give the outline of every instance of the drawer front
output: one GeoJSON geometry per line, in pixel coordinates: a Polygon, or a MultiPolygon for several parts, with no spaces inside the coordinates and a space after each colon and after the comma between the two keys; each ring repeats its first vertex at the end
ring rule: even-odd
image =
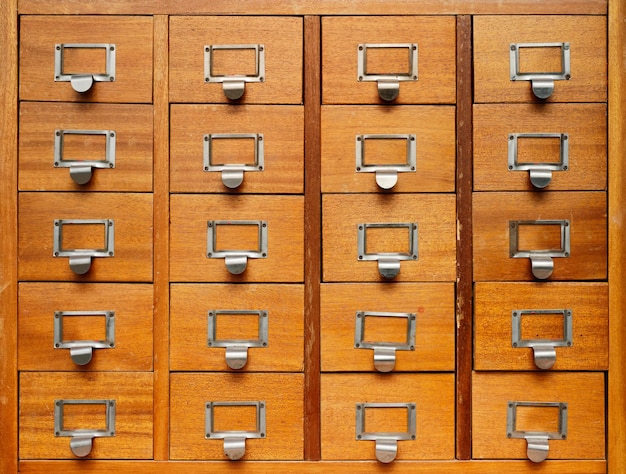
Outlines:
{"type": "Polygon", "coordinates": [[[241,460],[303,460],[303,376],[299,374],[221,374],[215,373],[191,374],[171,373],[170,378],[170,460],[229,460],[225,453],[225,439],[229,439],[230,432],[255,432],[252,437],[245,439],[245,450],[241,460]],[[207,403],[211,403],[210,418],[214,423],[207,423],[207,403]],[[257,406],[243,405],[242,402],[260,402],[257,406]],[[223,402],[239,402],[233,405],[222,405],[223,402]]]}
{"type": "Polygon", "coordinates": [[[323,195],[322,225],[323,229],[323,277],[325,282],[340,281],[422,281],[454,281],[456,275],[455,258],[456,232],[455,195],[402,195],[396,194],[382,195],[323,195]],[[399,258],[400,270],[396,277],[389,278],[383,277],[380,269],[388,258],[394,260],[399,258]],[[359,233],[365,234],[363,259],[359,259],[359,233]],[[380,228],[371,226],[371,224],[383,224],[380,228]],[[391,227],[399,223],[403,227],[391,227]]]}
{"type": "Polygon", "coordinates": [[[19,288],[18,366],[20,370],[73,371],[152,371],[152,316],[153,294],[152,285],[103,284],[43,283],[20,283],[19,288]],[[89,361],[88,348],[92,349],[89,361]]]}
{"type": "Polygon", "coordinates": [[[232,99],[227,98],[225,90],[232,84],[246,76],[249,81],[242,84],[243,96],[238,100],[243,103],[281,103],[300,104],[302,100],[302,67],[303,27],[301,18],[279,17],[225,17],[221,16],[179,17],[173,16],[170,20],[170,65],[169,74],[171,102],[227,103],[232,99]],[[205,70],[208,61],[211,66],[205,70]]]}
{"type": "Polygon", "coordinates": [[[554,104],[548,107],[537,104],[512,104],[474,105],[474,189],[478,191],[511,190],[538,190],[531,180],[534,174],[549,171],[551,176],[545,190],[605,190],[607,183],[607,164],[606,117],[607,109],[605,104],[554,104]]]}
{"type": "Polygon", "coordinates": [[[170,311],[170,370],[201,371],[220,371],[238,369],[245,371],[290,371],[295,372],[303,370],[303,308],[304,302],[303,285],[271,285],[173,284],[171,288],[170,311]],[[238,348],[245,347],[245,356],[238,355],[238,348]]]}
{"type": "Polygon", "coordinates": [[[322,90],[323,104],[345,104],[384,103],[379,94],[379,82],[375,79],[382,75],[382,81],[399,79],[396,103],[411,104],[454,103],[456,98],[455,88],[456,60],[456,34],[454,17],[441,17],[395,16],[389,17],[372,16],[368,17],[326,17],[322,19],[322,90]],[[359,80],[359,54],[362,58],[362,80],[359,80]]]}
{"type": "Polygon", "coordinates": [[[321,452],[323,460],[365,460],[376,459],[376,440],[357,439],[357,411],[364,411],[364,433],[391,432],[408,432],[407,426],[414,411],[415,429],[415,439],[398,440],[396,460],[427,459],[454,459],[454,374],[321,374],[321,452]],[[391,407],[367,407],[362,404],[374,403],[412,404],[415,408],[391,407]],[[361,410],[356,409],[359,404],[363,405],[361,410]]]}
{"type": "MultiPolygon", "coordinates": [[[[19,263],[18,270],[20,280],[67,281],[150,281],[152,277],[152,196],[148,194],[85,193],[21,193],[19,197],[18,240],[19,263]],[[72,256],[62,256],[68,250],[79,250],[75,253],[80,259],[81,249],[98,250],[98,256],[92,258],[90,269],[84,274],[76,273],[70,266],[72,256]],[[55,257],[55,227],[63,228],[57,241],[61,250],[60,256],[55,257]],[[112,223],[113,235],[107,230],[107,222],[112,223]],[[64,224],[56,227],[55,220],[63,220],[64,224]],[[112,256],[102,256],[110,251],[114,251],[112,256]],[[88,222],[71,224],[75,220],[88,222]]],[[[84,270],[83,265],[77,264],[78,271],[84,270]]]]}
{"type": "Polygon", "coordinates": [[[135,102],[148,103],[152,101],[153,33],[152,17],[98,16],[22,16],[20,26],[20,100],[98,102],[135,102]],[[75,79],[81,77],[96,77],[90,89],[85,92],[77,92],[72,84],[72,75],[75,79]],[[67,81],[55,81],[55,75],[59,71],[62,79],[67,76],[67,81]],[[57,50],[57,45],[65,45],[57,50]]]}
{"type": "Polygon", "coordinates": [[[172,195],[170,201],[171,218],[170,235],[170,280],[180,282],[303,282],[303,198],[299,196],[276,196],[172,195]],[[236,257],[251,249],[255,250],[254,256],[247,259],[244,270],[240,273],[231,273],[229,260],[224,255],[224,251],[230,250],[236,257]],[[208,241],[215,241],[214,248],[217,252],[213,257],[208,257],[209,250],[208,241]],[[216,231],[209,232],[209,223],[215,224],[216,231]],[[266,236],[261,235],[266,230],[266,236]]]}
{"type": "Polygon", "coordinates": [[[537,370],[546,363],[551,370],[608,370],[608,285],[604,283],[477,283],[475,289],[475,339],[474,366],[476,370],[537,370]],[[545,351],[550,347],[554,353],[550,355],[545,351]]]}
{"type": "Polygon", "coordinates": [[[153,146],[153,111],[151,106],[141,105],[62,103],[31,103],[23,102],[20,109],[19,168],[19,189],[25,191],[125,191],[152,192],[153,146]],[[86,166],[92,176],[83,185],[81,177],[86,166]]]}
{"type": "MultiPolygon", "coordinates": [[[[600,16],[478,16],[474,18],[474,59],[475,101],[479,103],[488,102],[532,102],[544,100],[551,102],[604,102],[607,97],[607,74],[606,17],[600,16]],[[529,73],[539,73],[539,80],[545,79],[545,74],[556,72],[570,75],[569,79],[553,79],[554,92],[546,99],[539,99],[533,92],[532,80],[527,80],[512,80],[511,56],[518,58],[513,60],[514,74],[517,79],[525,77],[529,73]],[[568,73],[565,66],[568,54],[570,66],[568,73]]],[[[541,85],[536,81],[535,87],[541,85]]]]}
{"type": "Polygon", "coordinates": [[[392,371],[453,371],[455,367],[455,326],[454,287],[452,283],[424,283],[391,285],[371,284],[321,284],[321,359],[322,371],[385,371],[389,369],[389,364],[375,362],[381,356],[381,361],[392,346],[396,350],[392,371]]]}
{"type": "Polygon", "coordinates": [[[248,106],[230,107],[226,105],[173,105],[171,109],[170,170],[171,192],[220,192],[233,191],[239,193],[303,193],[304,160],[303,106],[248,106]],[[236,171],[241,172],[240,182],[230,176],[236,171]]]}
{"type": "Polygon", "coordinates": [[[553,271],[549,276],[541,279],[562,280],[604,280],[607,274],[606,195],[602,192],[557,192],[553,193],[473,193],[473,217],[474,281],[505,280],[531,280],[535,279],[531,258],[524,256],[526,251],[540,255],[547,250],[554,250],[553,271]],[[559,236],[568,232],[565,227],[569,227],[569,253],[559,236]],[[520,256],[513,259],[512,254],[520,256]]]}
{"type": "Polygon", "coordinates": [[[93,438],[91,450],[85,457],[89,459],[151,459],[153,455],[153,386],[152,373],[109,373],[101,372],[79,373],[58,373],[24,372],[20,374],[19,459],[78,459],[70,447],[73,437],[64,431],[82,430],[97,430],[108,431],[111,436],[93,438]],[[102,404],[78,404],[71,401],[106,401],[114,401],[114,419],[107,420],[106,406],[102,404]],[[56,400],[63,400],[62,417],[55,414],[56,400]],[[55,436],[55,416],[59,419],[60,436],[55,436]]]}
{"type": "MultiPolygon", "coordinates": [[[[547,459],[603,459],[605,455],[605,382],[603,373],[562,373],[541,374],[493,373],[474,373],[472,384],[472,423],[473,459],[527,459],[527,442],[524,438],[507,437],[507,412],[510,402],[525,402],[566,403],[567,431],[565,439],[550,439],[547,459]]],[[[513,428],[517,431],[535,431],[559,433],[559,407],[519,406],[515,408],[516,422],[513,428]]]]}
{"type": "Polygon", "coordinates": [[[327,106],[322,108],[322,192],[378,192],[383,190],[376,182],[391,171],[397,172],[397,182],[391,189],[397,192],[455,192],[455,107],[435,106],[401,107],[369,106],[351,107],[327,106]]]}

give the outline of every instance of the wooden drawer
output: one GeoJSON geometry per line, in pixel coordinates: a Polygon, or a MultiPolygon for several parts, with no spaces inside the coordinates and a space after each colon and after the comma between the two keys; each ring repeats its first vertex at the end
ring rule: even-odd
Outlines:
{"type": "Polygon", "coordinates": [[[566,403],[567,431],[565,439],[550,439],[547,459],[603,459],[605,455],[605,382],[603,373],[585,372],[575,373],[556,372],[552,373],[474,373],[472,384],[472,425],[473,459],[523,459],[527,457],[527,443],[524,439],[507,436],[507,410],[515,411],[516,421],[513,430],[540,431],[558,433],[559,407],[520,406],[509,408],[510,402],[527,402],[566,403]]]}
{"type": "Polygon", "coordinates": [[[456,99],[456,33],[454,17],[382,16],[364,17],[326,17],[322,19],[322,92],[323,104],[357,104],[386,102],[379,97],[377,77],[382,75],[384,80],[401,78],[399,84],[399,93],[394,102],[403,104],[418,103],[426,104],[441,103],[454,103],[456,99]],[[363,56],[363,79],[359,81],[359,55],[363,56]],[[411,65],[411,57],[417,69],[417,80],[412,80],[415,70],[411,65]]]}
{"type": "Polygon", "coordinates": [[[171,109],[170,168],[170,188],[172,192],[230,192],[231,179],[228,175],[236,171],[243,172],[243,182],[231,190],[238,193],[303,193],[304,159],[303,106],[243,106],[233,107],[225,105],[173,105],[171,109]]]}
{"type": "Polygon", "coordinates": [[[602,16],[475,16],[474,21],[474,89],[476,102],[532,102],[546,100],[550,102],[604,102],[607,98],[607,39],[606,17],[602,16]],[[554,92],[546,99],[538,99],[533,92],[530,80],[511,80],[511,56],[519,56],[518,67],[513,69],[518,78],[520,74],[561,72],[565,74],[564,65],[567,52],[570,58],[570,79],[554,80],[554,92]],[[554,46],[554,43],[568,43],[569,49],[564,46],[554,46]],[[536,45],[547,43],[552,45],[543,48],[536,45]],[[512,51],[512,44],[522,46],[512,51]]]}
{"type": "Polygon", "coordinates": [[[210,195],[172,195],[170,199],[171,224],[170,229],[170,281],[189,282],[303,282],[303,196],[266,196],[260,195],[238,196],[210,195]],[[256,257],[249,258],[244,271],[234,275],[227,267],[227,261],[222,254],[224,250],[233,250],[238,256],[251,249],[255,250],[256,257]],[[216,227],[214,248],[218,252],[216,257],[208,258],[209,222],[214,222],[216,227]],[[260,233],[266,230],[266,252],[262,249],[260,233]],[[266,227],[260,228],[264,222],[266,227]]]}
{"type": "Polygon", "coordinates": [[[606,117],[607,109],[605,104],[554,104],[549,107],[538,104],[493,105],[474,105],[474,189],[478,191],[509,190],[537,190],[530,180],[530,174],[548,170],[553,175],[545,190],[605,190],[607,185],[607,142],[606,117]]]}
{"type": "Polygon", "coordinates": [[[377,192],[382,190],[376,180],[386,181],[385,175],[392,171],[397,172],[397,182],[391,189],[396,192],[455,192],[455,107],[437,106],[403,106],[390,108],[386,106],[364,106],[352,107],[324,106],[322,110],[322,192],[377,192]]]}
{"type": "Polygon", "coordinates": [[[322,374],[321,379],[321,451],[323,460],[363,460],[376,459],[376,442],[357,438],[357,411],[364,410],[364,433],[389,432],[408,432],[407,425],[414,411],[415,427],[415,439],[399,440],[397,444],[397,460],[424,459],[454,459],[454,374],[322,374]],[[375,404],[386,403],[413,404],[414,408],[363,407],[358,410],[357,404],[375,404]]]}
{"type": "Polygon", "coordinates": [[[19,231],[18,242],[19,262],[18,271],[20,280],[68,281],[152,281],[152,194],[82,193],[19,193],[19,231]],[[60,250],[86,249],[103,250],[107,239],[107,220],[113,222],[113,238],[107,240],[114,243],[113,256],[96,256],[92,260],[90,269],[84,274],[77,274],[70,267],[70,257],[64,256],[54,257],[55,243],[55,220],[63,220],[60,250]],[[75,220],[88,222],[71,224],[75,220]]]}
{"type": "Polygon", "coordinates": [[[189,102],[228,103],[230,99],[225,95],[223,82],[214,82],[230,75],[230,81],[242,80],[246,75],[252,82],[245,82],[243,96],[238,100],[243,103],[285,103],[298,104],[302,102],[302,64],[303,32],[302,19],[297,17],[213,16],[173,16],[170,20],[170,56],[169,69],[170,91],[170,102],[189,102]],[[204,70],[208,59],[211,65],[210,71],[204,70]]]}
{"type": "Polygon", "coordinates": [[[224,437],[228,437],[228,431],[248,431],[257,433],[256,438],[245,439],[245,452],[241,460],[303,460],[303,374],[273,374],[259,373],[255,374],[199,373],[190,374],[172,373],[170,377],[170,460],[221,460],[228,459],[225,454],[224,437]],[[211,402],[210,415],[213,421],[212,432],[208,433],[206,419],[207,405],[211,402]],[[241,402],[260,402],[258,406],[242,405],[241,402]],[[221,402],[240,402],[234,406],[224,406],[221,402]],[[207,439],[206,434],[212,434],[207,439]]]}
{"type": "Polygon", "coordinates": [[[152,321],[153,285],[103,284],[43,283],[21,283],[19,287],[18,370],[87,371],[152,371],[152,321]],[[87,355],[81,356],[81,349],[92,347],[92,360],[86,363],[87,355]],[[104,343],[115,346],[106,348],[104,343]],[[70,350],[77,353],[71,356],[70,350]],[[99,343],[93,348],[94,341],[99,343]]]}
{"type": "Polygon", "coordinates": [[[152,102],[153,32],[153,22],[151,17],[99,16],[22,16],[20,23],[20,100],[99,102],[152,102]],[[77,92],[69,81],[71,75],[97,76],[91,87],[87,92],[77,92]],[[61,56],[59,72],[68,77],[68,81],[55,81],[55,58],[57,54],[61,56]],[[72,47],[72,45],[107,45],[108,47],[72,47]],[[57,50],[56,45],[70,45],[64,47],[57,50]],[[114,52],[109,51],[110,47],[114,47],[114,52]]]}
{"type": "Polygon", "coordinates": [[[477,283],[475,287],[474,366],[476,370],[538,370],[535,355],[540,366],[552,360],[552,370],[608,370],[608,285],[604,283],[549,283],[477,283]],[[556,354],[555,359],[541,355],[546,347],[552,347],[556,354]],[[568,316],[565,311],[572,312],[568,316]]]}
{"type": "Polygon", "coordinates": [[[186,370],[203,370],[214,371],[231,370],[231,365],[244,371],[303,371],[303,320],[304,290],[303,285],[266,285],[175,284],[171,286],[170,313],[170,368],[175,371],[186,370]],[[238,367],[242,362],[241,357],[236,357],[236,347],[248,346],[244,367],[238,367]],[[210,337],[213,342],[208,347],[210,337]]]}
{"type": "Polygon", "coordinates": [[[55,401],[64,400],[61,430],[107,430],[106,406],[102,404],[72,404],[67,401],[114,400],[114,418],[108,426],[111,436],[94,438],[88,459],[151,459],[153,455],[153,386],[152,373],[114,373],[100,372],[78,373],[56,372],[22,372],[20,376],[19,445],[19,459],[77,459],[70,447],[71,436],[55,436],[55,401]]]}
{"type": "Polygon", "coordinates": [[[393,281],[453,281],[456,275],[455,254],[456,236],[455,195],[429,194],[408,195],[390,194],[386,195],[362,194],[358,195],[323,195],[323,281],[389,281],[380,272],[381,260],[367,260],[380,254],[384,264],[390,253],[392,260],[398,258],[396,254],[401,254],[400,271],[393,281]],[[359,259],[359,233],[365,234],[363,259],[359,259]],[[411,253],[411,247],[417,247],[417,252],[411,253]],[[417,246],[413,245],[416,231],[417,246]],[[384,224],[379,228],[370,224],[384,224]],[[416,222],[418,227],[410,229],[416,222]],[[389,227],[398,224],[402,227],[389,227]]]}
{"type": "Polygon", "coordinates": [[[153,111],[151,106],[144,105],[57,103],[34,103],[22,102],[20,110],[19,165],[19,188],[23,191],[124,191],[152,192],[153,146],[153,111]],[[87,165],[93,170],[90,180],[84,184],[79,184],[70,176],[70,170],[79,170],[74,174],[81,175],[79,168],[87,165]],[[61,157],[62,161],[57,161],[57,157],[61,157]]]}
{"type": "Polygon", "coordinates": [[[390,284],[322,284],[321,289],[321,371],[373,371],[378,370],[374,361],[374,353],[391,345],[396,344],[394,371],[453,371],[455,367],[454,285],[450,283],[390,284]]]}
{"type": "Polygon", "coordinates": [[[605,280],[607,273],[607,233],[606,194],[602,192],[554,192],[528,193],[513,192],[509,193],[473,193],[473,221],[474,281],[503,280],[534,280],[530,258],[523,256],[525,251],[531,251],[541,256],[543,251],[554,249],[559,256],[552,258],[554,267],[552,274],[544,279],[559,280],[605,280]],[[570,237],[569,256],[559,237],[569,231],[570,237]],[[513,253],[521,258],[510,257],[513,253]]]}

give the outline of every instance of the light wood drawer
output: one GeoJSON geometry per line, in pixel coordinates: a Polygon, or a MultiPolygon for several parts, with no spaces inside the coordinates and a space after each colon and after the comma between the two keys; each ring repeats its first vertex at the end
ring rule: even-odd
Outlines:
{"type": "Polygon", "coordinates": [[[537,104],[492,105],[474,105],[474,189],[478,191],[509,190],[538,190],[531,182],[531,176],[549,169],[551,178],[545,190],[605,190],[607,183],[607,158],[606,117],[607,109],[605,104],[554,104],[548,107],[537,104]]]}
{"type": "MultiPolygon", "coordinates": [[[[545,192],[541,193],[501,192],[495,193],[473,193],[473,223],[474,281],[531,280],[537,278],[541,280],[605,280],[607,272],[606,194],[602,192],[545,192]],[[554,250],[553,271],[549,276],[534,276],[530,255],[544,256],[548,250],[554,250]],[[569,231],[569,251],[563,240],[569,231]]],[[[541,273],[543,264],[539,261],[537,268],[541,273]]]]}
{"type": "Polygon", "coordinates": [[[152,284],[92,284],[54,283],[21,283],[19,287],[18,370],[87,371],[152,371],[152,321],[153,291],[152,284]],[[87,356],[81,356],[81,349],[92,347],[92,359],[84,365],[87,356]],[[113,343],[113,347],[106,348],[102,345],[113,343]],[[74,356],[78,362],[73,362],[74,356]]]}
{"type": "Polygon", "coordinates": [[[377,192],[383,189],[376,182],[381,179],[384,187],[385,175],[392,171],[397,172],[397,183],[390,189],[395,192],[455,192],[455,107],[437,106],[394,107],[380,106],[365,106],[353,107],[323,106],[322,111],[322,192],[377,192]]]}
{"type": "Polygon", "coordinates": [[[169,74],[171,102],[189,102],[226,103],[230,101],[225,94],[223,82],[214,82],[214,80],[243,80],[246,75],[251,82],[245,82],[243,96],[238,100],[242,103],[257,103],[300,104],[302,100],[302,64],[303,32],[302,19],[295,17],[229,16],[173,16],[170,20],[170,55],[169,74]],[[211,65],[210,70],[206,71],[207,57],[211,65]]]}
{"type": "Polygon", "coordinates": [[[455,254],[456,237],[455,196],[440,194],[402,194],[355,194],[351,195],[323,195],[323,278],[325,282],[340,281],[428,281],[453,281],[456,275],[455,254]],[[400,271],[394,278],[383,277],[379,268],[389,257],[393,260],[399,258],[400,271]],[[365,234],[362,257],[359,252],[359,233],[365,234]],[[380,224],[384,227],[374,227],[380,224]]]}
{"type": "Polygon", "coordinates": [[[379,95],[376,77],[382,75],[384,80],[401,78],[399,84],[399,92],[394,102],[403,104],[418,103],[426,104],[443,103],[454,103],[456,98],[456,34],[454,17],[382,16],[364,17],[326,17],[322,19],[322,97],[325,104],[346,104],[385,103],[379,95]],[[359,55],[363,56],[362,78],[359,82],[359,55]],[[417,68],[417,80],[413,80],[413,73],[417,68]],[[411,67],[411,58],[415,66],[411,67]]]}
{"type": "Polygon", "coordinates": [[[94,438],[88,459],[151,459],[153,455],[153,384],[152,373],[122,372],[117,373],[97,372],[79,373],[57,372],[24,372],[20,374],[19,459],[78,459],[71,450],[69,433],[60,432],[61,436],[55,436],[55,411],[59,410],[56,400],[62,400],[62,417],[57,415],[62,430],[107,430],[106,405],[102,404],[76,404],[71,401],[114,401],[114,407],[109,409],[114,412],[114,418],[108,426],[111,436],[94,438]]]}
{"type": "MultiPolygon", "coordinates": [[[[453,371],[455,367],[455,326],[454,285],[450,283],[434,283],[390,285],[374,284],[321,284],[321,361],[322,371],[377,371],[374,355],[381,351],[381,357],[390,345],[396,345],[394,371],[453,371]]],[[[387,364],[380,364],[384,372],[387,364]]]]}
{"type": "Polygon", "coordinates": [[[245,451],[241,460],[303,460],[303,374],[275,374],[259,373],[255,374],[199,373],[190,374],[172,373],[170,377],[170,460],[221,460],[228,459],[225,453],[224,437],[228,438],[228,431],[248,431],[258,433],[245,441],[245,451]],[[212,427],[207,422],[207,403],[212,403],[209,411],[212,427]],[[255,403],[259,405],[243,405],[242,402],[255,403]],[[223,405],[231,401],[235,405],[223,405]]]}
{"type": "Polygon", "coordinates": [[[56,16],[22,16],[20,26],[20,100],[99,102],[137,102],[152,103],[153,31],[152,17],[98,16],[56,16]],[[62,56],[58,62],[61,78],[81,75],[97,77],[87,92],[77,92],[69,81],[55,81],[55,57],[62,56]],[[57,50],[57,45],[66,45],[57,50]]]}
{"type": "Polygon", "coordinates": [[[153,147],[153,111],[151,106],[141,105],[62,103],[32,103],[22,102],[20,110],[19,170],[19,189],[25,191],[126,191],[147,192],[152,191],[153,147]],[[91,178],[84,184],[77,184],[70,174],[70,170],[78,170],[76,174],[81,175],[79,168],[87,166],[91,168],[91,178]]]}
{"type": "Polygon", "coordinates": [[[303,106],[241,106],[233,107],[225,105],[172,105],[170,121],[170,188],[172,192],[221,192],[294,194],[303,192],[304,159],[303,106]],[[227,185],[231,180],[228,175],[235,171],[243,172],[243,182],[231,190],[227,185]]]}
{"type": "Polygon", "coordinates": [[[256,195],[236,196],[214,195],[172,195],[170,201],[171,218],[170,235],[170,281],[187,282],[303,282],[303,196],[272,196],[256,195]],[[223,251],[231,250],[236,255],[241,255],[252,249],[255,256],[249,258],[242,273],[234,274],[226,267],[230,264],[223,251]],[[210,251],[208,241],[214,242],[215,255],[210,251]],[[209,228],[209,224],[214,225],[215,232],[209,228]],[[261,243],[266,241],[266,251],[261,243]],[[266,239],[261,235],[266,232],[266,239]]]}
{"type": "Polygon", "coordinates": [[[606,18],[602,16],[475,16],[474,21],[474,86],[476,102],[532,102],[545,100],[549,102],[605,102],[607,97],[607,73],[606,18]],[[521,74],[562,72],[563,76],[567,72],[564,67],[568,53],[570,65],[570,79],[554,80],[554,92],[546,99],[538,99],[533,92],[530,80],[510,80],[513,73],[519,79],[521,74]],[[511,56],[519,57],[518,65],[511,70],[511,56]],[[512,45],[521,45],[513,50],[512,45]]]}
{"type": "Polygon", "coordinates": [[[512,431],[534,431],[559,433],[559,414],[562,410],[567,419],[567,431],[564,439],[548,439],[547,460],[566,459],[603,459],[605,455],[605,382],[603,373],[583,372],[524,373],[473,373],[472,388],[472,433],[473,459],[527,459],[527,441],[512,431]],[[509,407],[512,402],[566,403],[566,408],[516,405],[509,407]],[[515,413],[516,422],[510,424],[511,430],[507,429],[508,410],[515,413]],[[508,432],[512,433],[511,438],[507,436],[508,432]]]}
{"type": "Polygon", "coordinates": [[[170,370],[205,370],[218,371],[240,368],[244,371],[290,371],[295,372],[303,370],[303,320],[304,290],[303,285],[267,284],[262,285],[184,284],[171,285],[170,315],[170,370]],[[239,368],[242,358],[237,356],[237,347],[247,347],[247,358],[243,360],[244,366],[239,368]]]}
{"type": "Polygon", "coordinates": [[[475,287],[474,366],[476,370],[536,370],[545,363],[553,363],[550,370],[608,370],[608,285],[604,283],[549,283],[477,283],[475,287]],[[544,352],[550,347],[555,351],[555,355],[544,352]]]}
{"type": "Polygon", "coordinates": [[[374,440],[357,439],[357,417],[364,418],[364,433],[391,432],[402,432],[409,433],[407,425],[413,416],[415,421],[415,439],[397,440],[397,460],[426,459],[454,459],[454,374],[321,374],[321,452],[323,460],[363,460],[376,459],[376,444],[374,440]],[[412,404],[415,408],[397,407],[375,407],[362,406],[359,411],[357,404],[412,404]]]}
{"type": "Polygon", "coordinates": [[[19,262],[18,271],[20,280],[69,281],[98,281],[135,282],[152,281],[152,194],[88,193],[19,193],[19,231],[18,242],[19,262]],[[70,268],[70,257],[62,255],[69,250],[78,250],[75,254],[82,255],[81,249],[98,250],[98,256],[92,258],[91,267],[85,274],[78,274],[70,268]],[[60,256],[55,257],[55,229],[61,229],[60,236],[60,256]],[[100,256],[112,250],[110,246],[103,252],[107,239],[109,244],[113,243],[113,256],[100,256]],[[107,226],[112,223],[112,239],[107,226]],[[63,220],[62,225],[56,226],[57,220],[63,220]]]}

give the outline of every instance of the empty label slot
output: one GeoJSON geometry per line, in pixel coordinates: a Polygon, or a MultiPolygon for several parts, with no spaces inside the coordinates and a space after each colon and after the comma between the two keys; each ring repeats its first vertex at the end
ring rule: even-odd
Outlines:
{"type": "Polygon", "coordinates": [[[106,405],[102,403],[89,403],[85,404],[63,404],[63,430],[107,430],[106,415],[106,405]]]}
{"type": "Polygon", "coordinates": [[[408,75],[411,73],[410,62],[411,53],[410,48],[391,48],[382,47],[380,48],[367,48],[366,55],[366,74],[371,75],[408,75]]]}
{"type": "Polygon", "coordinates": [[[210,166],[234,165],[232,164],[255,166],[255,141],[253,137],[230,138],[226,139],[213,137],[211,141],[211,145],[210,166]]]}
{"type": "Polygon", "coordinates": [[[543,138],[533,137],[519,137],[517,141],[517,164],[533,164],[537,163],[546,164],[559,164],[561,161],[561,139],[558,137],[547,137],[543,138]]]}
{"type": "Polygon", "coordinates": [[[255,225],[217,225],[215,231],[215,251],[219,252],[232,250],[261,252],[259,244],[259,226],[255,225]]]}
{"type": "Polygon", "coordinates": [[[521,340],[561,340],[565,339],[564,328],[564,315],[556,313],[545,314],[521,313],[521,340]]]}
{"type": "Polygon", "coordinates": [[[518,229],[518,251],[528,251],[549,250],[558,251],[562,250],[561,235],[561,226],[552,224],[536,224],[530,225],[519,224],[518,229]]]}
{"type": "Polygon", "coordinates": [[[213,48],[211,54],[211,76],[253,76],[257,75],[256,64],[256,50],[251,48],[223,49],[213,48]]]}
{"type": "Polygon", "coordinates": [[[365,409],[365,420],[364,433],[400,433],[408,431],[408,409],[405,407],[369,407],[365,409]]]}
{"type": "Polygon", "coordinates": [[[373,316],[364,316],[364,327],[363,342],[368,343],[376,343],[380,342],[402,344],[409,344],[407,336],[408,330],[408,318],[373,316]]]}
{"type": "Polygon", "coordinates": [[[106,135],[102,134],[64,134],[63,139],[63,160],[76,160],[74,161],[88,160],[92,161],[97,160],[106,160],[106,135]]]}
{"type": "Polygon", "coordinates": [[[213,405],[213,431],[217,432],[230,431],[246,431],[253,432],[258,431],[257,422],[257,410],[256,406],[240,405],[232,405],[228,406],[222,405],[213,405]]]}
{"type": "Polygon", "coordinates": [[[407,156],[407,139],[402,139],[385,138],[387,139],[364,139],[362,144],[363,148],[363,165],[367,166],[376,165],[405,165],[408,163],[407,156]]]}
{"type": "Polygon", "coordinates": [[[95,316],[91,315],[81,315],[77,316],[63,316],[63,332],[62,337],[63,341],[100,341],[106,339],[106,318],[102,315],[95,316]]]}
{"type": "Polygon", "coordinates": [[[366,253],[370,254],[383,253],[399,253],[408,254],[411,252],[410,245],[410,231],[407,227],[389,228],[368,227],[366,230],[366,253]]]}
{"type": "Polygon", "coordinates": [[[516,423],[515,430],[519,431],[542,432],[548,432],[550,433],[559,432],[559,421],[560,411],[559,407],[518,406],[516,413],[516,423]]]}
{"type": "Polygon", "coordinates": [[[106,74],[106,48],[64,48],[63,53],[62,73],[67,75],[88,73],[89,74],[106,74]]]}
{"type": "Polygon", "coordinates": [[[256,314],[232,314],[219,312],[216,316],[215,327],[215,338],[217,341],[226,340],[259,340],[259,316],[256,314]]]}
{"type": "Polygon", "coordinates": [[[105,224],[71,224],[65,223],[62,227],[62,250],[90,249],[105,250],[106,244],[106,235],[107,229],[105,224]]]}
{"type": "Polygon", "coordinates": [[[546,73],[559,74],[563,73],[562,54],[562,47],[519,47],[519,74],[546,73]]]}

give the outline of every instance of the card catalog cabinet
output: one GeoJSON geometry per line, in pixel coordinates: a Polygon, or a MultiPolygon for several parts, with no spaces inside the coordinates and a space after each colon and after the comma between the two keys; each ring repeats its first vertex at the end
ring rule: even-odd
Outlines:
{"type": "Polygon", "coordinates": [[[623,220],[626,137],[625,5],[618,0],[521,2],[465,1],[251,2],[173,2],[8,0],[0,5],[2,111],[0,215],[1,251],[0,423],[2,428],[1,472],[300,472],[620,472],[626,463],[623,270],[625,266],[623,220]]]}

